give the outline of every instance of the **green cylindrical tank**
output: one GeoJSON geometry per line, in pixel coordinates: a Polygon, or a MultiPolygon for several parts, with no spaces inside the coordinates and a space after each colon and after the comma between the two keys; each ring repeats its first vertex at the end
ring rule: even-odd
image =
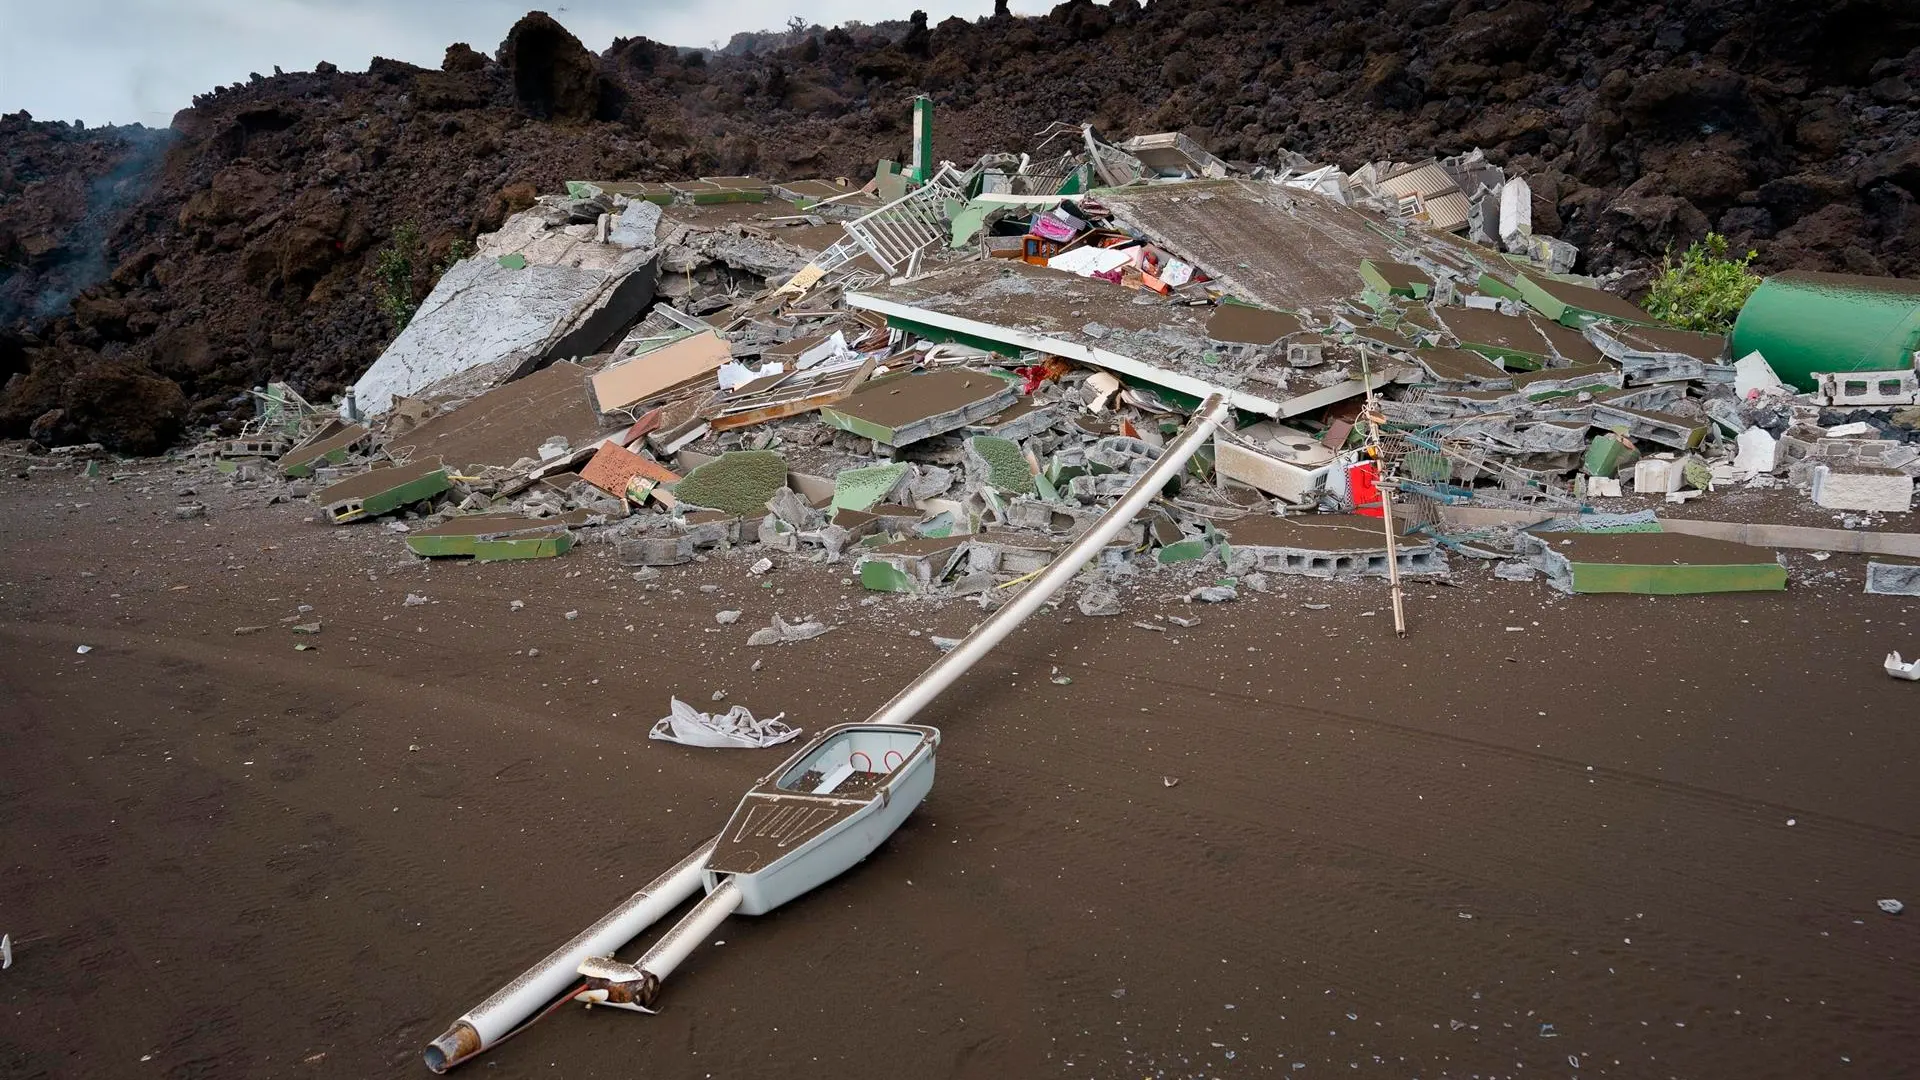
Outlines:
{"type": "Polygon", "coordinates": [[[1791,270],[1765,279],[1744,304],[1732,332],[1731,354],[1736,359],[1758,350],[1780,378],[1805,392],[1814,389],[1813,373],[1904,370],[1915,367],[1914,352],[1920,349],[1920,281],[1791,270]]]}

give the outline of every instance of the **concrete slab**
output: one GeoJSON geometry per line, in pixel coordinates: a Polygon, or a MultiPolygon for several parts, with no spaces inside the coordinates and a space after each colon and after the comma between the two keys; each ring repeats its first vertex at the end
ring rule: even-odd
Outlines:
{"type": "Polygon", "coordinates": [[[343,524],[392,512],[427,499],[449,489],[452,483],[438,458],[429,458],[410,464],[370,470],[320,490],[313,497],[334,524],[343,524]]]}
{"type": "Polygon", "coordinates": [[[1389,245],[1363,214],[1315,193],[1245,180],[1224,180],[1135,187],[1101,192],[1101,200],[1120,223],[1138,230],[1191,262],[1231,294],[1270,308],[1293,310],[1327,306],[1358,294],[1353,270],[1365,259],[1391,261],[1389,245]]]}
{"type": "Polygon", "coordinates": [[[1520,534],[1530,562],[1546,574],[1550,586],[1568,593],[1635,593],[1657,595],[1679,595],[1739,591],[1779,591],[1786,587],[1786,571],[1773,556],[1750,546],[1693,535],[1639,532],[1635,533],[1562,533],[1520,534]]]}
{"type": "Polygon", "coordinates": [[[387,441],[386,450],[399,459],[433,456],[464,472],[477,467],[508,467],[523,457],[537,457],[540,444],[554,436],[565,437],[572,446],[582,446],[600,434],[602,425],[587,396],[587,369],[562,360],[541,371],[490,390],[387,441]]]}
{"type": "Polygon", "coordinates": [[[355,424],[327,436],[296,447],[286,453],[275,464],[287,478],[303,478],[311,476],[316,468],[340,463],[355,449],[363,446],[370,441],[371,433],[368,428],[355,424]]]}
{"type": "Polygon", "coordinates": [[[954,430],[1006,410],[1020,397],[1016,384],[988,372],[962,368],[949,368],[928,372],[912,372],[870,381],[841,401],[821,409],[821,420],[832,426],[855,433],[887,446],[902,446],[954,430]]]}

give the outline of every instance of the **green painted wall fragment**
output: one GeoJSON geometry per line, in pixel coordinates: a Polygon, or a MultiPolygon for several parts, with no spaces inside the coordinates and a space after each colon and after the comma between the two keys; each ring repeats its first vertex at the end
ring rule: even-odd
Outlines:
{"type": "Polygon", "coordinates": [[[1203,557],[1207,551],[1206,541],[1199,538],[1194,538],[1161,547],[1155,557],[1161,565],[1170,565],[1194,560],[1203,557]]]}
{"type": "Polygon", "coordinates": [[[893,491],[909,468],[904,462],[844,470],[836,475],[832,505],[834,509],[866,510],[883,501],[893,491]]]}
{"type": "Polygon", "coordinates": [[[514,252],[499,257],[497,261],[501,267],[512,270],[518,270],[525,269],[528,264],[526,257],[522,253],[514,252]]]}
{"type": "Polygon", "coordinates": [[[788,470],[784,457],[775,451],[730,451],[715,460],[697,467],[673,487],[674,496],[682,502],[745,517],[763,515],[766,511],[766,502],[786,484],[788,470]]]}
{"type": "Polygon", "coordinates": [[[913,580],[905,573],[890,563],[876,559],[870,559],[860,565],[859,578],[861,585],[869,590],[902,593],[916,591],[913,580]]]}
{"type": "Polygon", "coordinates": [[[1013,494],[1037,494],[1037,488],[1031,468],[1018,443],[1002,437],[982,435],[969,438],[966,442],[968,472],[973,479],[998,491],[1013,494]]]}

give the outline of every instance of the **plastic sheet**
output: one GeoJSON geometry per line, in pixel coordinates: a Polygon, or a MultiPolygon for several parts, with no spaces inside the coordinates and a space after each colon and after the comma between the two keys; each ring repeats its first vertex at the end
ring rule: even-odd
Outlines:
{"type": "Polygon", "coordinates": [[[759,721],[743,706],[735,706],[724,714],[711,714],[700,711],[676,698],[671,699],[671,713],[656,722],[649,734],[650,738],[693,746],[717,748],[757,748],[777,745],[797,737],[802,731],[783,723],[784,713],[759,721]]]}

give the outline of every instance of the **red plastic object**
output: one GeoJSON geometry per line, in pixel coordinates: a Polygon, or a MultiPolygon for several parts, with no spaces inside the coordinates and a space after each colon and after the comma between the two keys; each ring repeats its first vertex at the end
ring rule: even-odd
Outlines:
{"type": "Polygon", "coordinates": [[[1378,487],[1377,463],[1370,461],[1356,464],[1350,467],[1348,473],[1349,492],[1357,515],[1383,517],[1383,507],[1378,487]]]}

